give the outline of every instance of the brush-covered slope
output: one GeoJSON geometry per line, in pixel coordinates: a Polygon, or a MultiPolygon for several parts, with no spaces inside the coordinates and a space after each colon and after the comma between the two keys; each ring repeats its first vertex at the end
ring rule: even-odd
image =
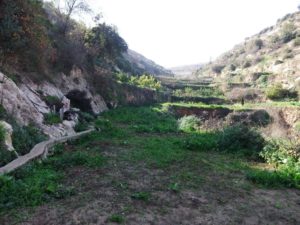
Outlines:
{"type": "Polygon", "coordinates": [[[300,12],[286,15],[284,18],[278,20],[276,25],[265,29],[253,36],[245,39],[244,43],[238,44],[231,50],[222,55],[213,62],[206,65],[195,73],[200,77],[208,75],[214,77],[216,81],[220,81],[227,84],[234,83],[246,83],[253,87],[264,88],[271,84],[280,83],[286,88],[294,88],[299,89],[300,81],[300,12]]]}
{"type": "Polygon", "coordinates": [[[173,76],[173,75],[172,71],[168,70],[161,66],[157,64],[153,61],[149,59],[142,55],[141,54],[129,49],[124,55],[125,59],[132,65],[133,71],[134,72],[137,74],[141,74],[145,73],[154,75],[159,76],[173,76]]]}

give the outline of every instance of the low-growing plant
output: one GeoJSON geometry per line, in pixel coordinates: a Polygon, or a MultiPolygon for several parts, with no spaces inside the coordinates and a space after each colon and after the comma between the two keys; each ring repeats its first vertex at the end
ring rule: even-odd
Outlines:
{"type": "Polygon", "coordinates": [[[197,133],[189,135],[180,142],[181,146],[185,149],[195,151],[210,151],[217,150],[218,146],[218,134],[214,133],[197,133]]]}
{"type": "Polygon", "coordinates": [[[55,113],[49,113],[44,115],[44,120],[45,124],[52,125],[61,123],[62,121],[59,115],[55,113]]]}
{"type": "Polygon", "coordinates": [[[185,116],[179,119],[178,122],[178,129],[185,132],[192,132],[198,130],[200,125],[201,121],[197,116],[193,115],[188,115],[190,116],[185,116]]]}
{"type": "Polygon", "coordinates": [[[21,155],[27,154],[34,146],[35,145],[47,139],[47,137],[37,128],[34,125],[30,124],[27,126],[21,126],[16,123],[13,123],[13,130],[12,139],[13,145],[16,151],[21,155]]]}
{"type": "Polygon", "coordinates": [[[257,170],[259,169],[255,170],[249,170],[246,174],[246,178],[256,184],[262,185],[262,186],[274,188],[275,187],[280,187],[299,188],[300,186],[300,179],[296,180],[291,176],[281,171],[257,170]]]}
{"type": "Polygon", "coordinates": [[[299,94],[295,91],[286,89],[280,84],[276,84],[270,87],[266,90],[266,95],[269,99],[274,100],[291,99],[297,99],[298,95],[299,94]]]}
{"type": "Polygon", "coordinates": [[[132,198],[136,200],[146,201],[146,202],[150,200],[151,194],[152,193],[146,192],[137,192],[133,194],[132,193],[131,198],[132,198]]]}
{"type": "Polygon", "coordinates": [[[111,215],[108,219],[109,222],[118,223],[120,224],[125,222],[125,218],[121,215],[117,214],[112,214],[114,215],[111,215]]]}
{"type": "Polygon", "coordinates": [[[46,95],[48,96],[43,96],[42,98],[46,103],[48,106],[52,108],[54,106],[55,106],[57,110],[62,107],[62,103],[60,99],[61,98],[59,98],[56,96],[46,95]]]}
{"type": "Polygon", "coordinates": [[[120,72],[116,74],[115,75],[116,80],[121,82],[122,83],[128,83],[130,81],[130,77],[126,74],[122,72],[120,72]]]}
{"type": "Polygon", "coordinates": [[[265,144],[265,140],[259,132],[254,128],[249,128],[248,126],[237,124],[239,125],[236,125],[224,128],[219,134],[218,139],[218,149],[221,151],[236,153],[240,153],[244,155],[249,157],[258,158],[259,154],[263,149],[265,144]]]}

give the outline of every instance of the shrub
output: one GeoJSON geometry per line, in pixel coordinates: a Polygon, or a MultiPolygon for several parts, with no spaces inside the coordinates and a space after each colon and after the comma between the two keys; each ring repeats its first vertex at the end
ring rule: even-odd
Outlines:
{"type": "Polygon", "coordinates": [[[194,115],[189,115],[191,116],[185,116],[180,119],[179,118],[178,125],[179,130],[187,132],[191,132],[195,131],[199,129],[199,126],[201,121],[198,117],[194,115]]]}
{"type": "Polygon", "coordinates": [[[243,64],[242,66],[244,69],[250,67],[252,65],[250,61],[248,60],[246,60],[243,64]]]}
{"type": "Polygon", "coordinates": [[[296,38],[295,25],[291,23],[285,23],[281,30],[281,39],[283,43],[287,43],[296,38]]]}
{"type": "Polygon", "coordinates": [[[264,44],[262,40],[261,39],[257,39],[254,41],[254,45],[260,50],[263,46],[264,44]]]}
{"type": "Polygon", "coordinates": [[[224,65],[215,65],[212,67],[212,71],[215,73],[220,74],[222,72],[225,67],[224,65]]]}
{"type": "Polygon", "coordinates": [[[232,64],[231,63],[229,67],[230,71],[235,71],[236,69],[236,65],[232,64]]]}
{"type": "Polygon", "coordinates": [[[44,116],[44,120],[45,124],[52,125],[61,123],[62,121],[59,115],[55,113],[48,113],[50,114],[45,114],[44,116]]]}
{"type": "Polygon", "coordinates": [[[157,90],[160,90],[162,86],[161,87],[161,82],[159,81],[151,75],[143,75],[139,77],[132,76],[129,82],[130,84],[145,88],[149,88],[157,90]]]}
{"type": "Polygon", "coordinates": [[[224,128],[220,133],[218,139],[218,149],[221,151],[237,153],[240,153],[246,156],[256,158],[259,156],[259,152],[262,151],[263,148],[265,144],[265,141],[261,134],[255,129],[254,128],[250,128],[247,126],[238,124],[233,126],[224,128]]]}
{"type": "Polygon", "coordinates": [[[48,106],[52,108],[54,106],[55,106],[57,110],[62,107],[62,103],[60,99],[56,96],[52,96],[48,95],[49,96],[43,96],[42,98],[46,103],[48,106]]]}
{"type": "Polygon", "coordinates": [[[297,37],[294,41],[294,45],[293,43],[294,47],[296,47],[300,46],[300,37],[297,37]]]}
{"type": "Polygon", "coordinates": [[[298,95],[299,94],[295,91],[293,91],[286,89],[284,89],[281,84],[276,84],[270,87],[266,90],[266,95],[269,99],[273,100],[290,99],[297,99],[298,95]]]}
{"type": "Polygon", "coordinates": [[[130,79],[128,75],[122,72],[118,72],[120,73],[115,74],[116,80],[121,82],[124,83],[128,83],[130,79]]]}
{"type": "Polygon", "coordinates": [[[268,142],[266,146],[265,146],[263,150],[260,154],[268,163],[273,163],[277,165],[278,166],[279,165],[291,163],[297,163],[300,159],[300,143],[296,143],[291,141],[279,139],[273,139],[269,141],[268,142]]]}
{"type": "Polygon", "coordinates": [[[22,155],[28,153],[36,144],[45,140],[46,140],[46,136],[41,133],[41,131],[32,125],[26,126],[20,126],[14,123],[13,126],[13,132],[12,139],[13,145],[17,152],[22,155]]]}
{"type": "Polygon", "coordinates": [[[247,178],[257,183],[262,184],[266,186],[278,186],[293,187],[300,188],[300,143],[290,141],[286,140],[275,139],[268,141],[266,145],[260,155],[265,161],[275,166],[275,171],[255,171],[249,174],[248,174],[247,178]]]}

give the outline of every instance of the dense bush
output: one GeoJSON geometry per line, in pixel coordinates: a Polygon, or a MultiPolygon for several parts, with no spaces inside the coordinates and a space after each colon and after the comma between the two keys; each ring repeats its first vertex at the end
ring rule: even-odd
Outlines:
{"type": "Polygon", "coordinates": [[[287,43],[296,38],[295,25],[291,23],[285,23],[281,30],[281,39],[283,43],[287,43]]]}
{"type": "Polygon", "coordinates": [[[299,94],[295,91],[290,90],[286,89],[283,88],[281,84],[276,84],[270,87],[266,90],[266,95],[269,99],[274,100],[291,99],[297,99],[298,95],[299,94]]]}
{"type": "Polygon", "coordinates": [[[7,0],[2,0],[0,3],[0,49],[2,52],[4,57],[1,59],[9,60],[16,57],[21,64],[22,69],[28,70],[37,69],[41,69],[46,62],[46,53],[48,48],[50,48],[49,41],[47,33],[48,21],[42,6],[43,2],[40,0],[17,0],[13,1],[7,0]]]}
{"type": "Polygon", "coordinates": [[[41,133],[41,131],[32,125],[26,126],[21,126],[14,123],[13,126],[13,133],[12,137],[13,145],[15,149],[19,154],[23,155],[29,152],[36,144],[45,140],[46,140],[46,136],[41,133]]]}
{"type": "Polygon", "coordinates": [[[178,126],[179,130],[187,132],[191,132],[196,131],[200,128],[199,127],[201,121],[198,117],[194,115],[189,115],[191,116],[185,116],[179,119],[178,122],[178,126]]]}
{"type": "Polygon", "coordinates": [[[224,65],[216,65],[212,67],[212,71],[215,73],[220,74],[223,70],[225,67],[224,65]]]}
{"type": "Polygon", "coordinates": [[[263,150],[265,143],[265,141],[261,134],[255,129],[244,125],[235,125],[233,126],[227,127],[222,130],[219,135],[218,140],[218,149],[221,151],[237,153],[240,153],[246,156],[257,158],[259,154],[259,152],[263,150]]]}
{"type": "Polygon", "coordinates": [[[247,175],[247,178],[257,183],[262,184],[266,186],[282,186],[300,188],[300,143],[288,141],[289,140],[270,140],[266,145],[260,155],[265,161],[275,166],[275,171],[255,171],[247,175]]]}

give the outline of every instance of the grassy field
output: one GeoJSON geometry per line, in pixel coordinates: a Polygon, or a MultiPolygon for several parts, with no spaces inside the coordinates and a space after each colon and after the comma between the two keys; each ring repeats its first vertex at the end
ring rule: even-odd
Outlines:
{"type": "MultiPolygon", "coordinates": [[[[0,180],[0,224],[31,224],[35,225],[52,224],[206,224],[300,224],[300,193],[299,186],[289,177],[275,170],[273,165],[264,163],[260,158],[254,159],[241,151],[222,147],[230,145],[226,140],[219,141],[221,134],[198,131],[185,132],[178,130],[177,120],[164,110],[165,106],[122,108],[104,113],[94,124],[102,130],[79,140],[56,146],[53,155],[43,162],[31,164],[9,176],[2,176],[0,180]]],[[[250,146],[244,145],[245,150],[250,150],[250,146]]]]}

